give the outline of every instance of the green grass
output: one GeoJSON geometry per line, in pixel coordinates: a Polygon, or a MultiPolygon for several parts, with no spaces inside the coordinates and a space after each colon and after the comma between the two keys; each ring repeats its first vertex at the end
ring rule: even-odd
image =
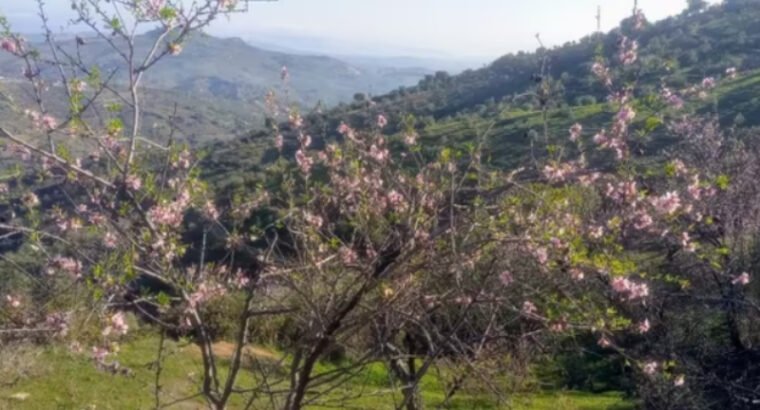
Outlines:
{"type": "MultiPolygon", "coordinates": [[[[76,354],[61,346],[6,351],[0,361],[0,409],[141,409],[154,408],[155,359],[157,338],[143,337],[124,344],[118,356],[120,363],[132,370],[130,375],[112,375],[97,369],[86,353],[76,354]]],[[[634,406],[617,393],[594,394],[579,392],[544,392],[536,394],[517,394],[498,404],[489,394],[465,391],[453,397],[447,409],[549,409],[553,410],[630,409],[634,406]]],[[[193,346],[176,342],[167,342],[165,351],[168,357],[163,366],[161,401],[163,405],[179,401],[168,408],[177,409],[205,409],[202,397],[191,397],[199,391],[201,368],[200,356],[193,346]]],[[[308,407],[314,409],[343,408],[366,409],[392,409],[401,397],[390,389],[388,376],[382,364],[373,364],[364,369],[354,380],[322,399],[319,405],[308,407]]],[[[443,384],[433,376],[423,379],[420,387],[425,404],[433,408],[444,400],[443,384]]],[[[255,384],[251,371],[243,371],[238,384],[241,389],[255,384]]],[[[241,395],[233,398],[230,409],[243,408],[246,397],[241,395]]],[[[320,364],[316,372],[329,371],[335,367],[329,364],[320,364]]],[[[258,359],[260,364],[268,361],[270,365],[278,365],[271,359],[258,359]]],[[[270,408],[271,404],[260,402],[256,408],[270,408]]],[[[221,373],[226,374],[226,363],[222,363],[221,373]]]]}

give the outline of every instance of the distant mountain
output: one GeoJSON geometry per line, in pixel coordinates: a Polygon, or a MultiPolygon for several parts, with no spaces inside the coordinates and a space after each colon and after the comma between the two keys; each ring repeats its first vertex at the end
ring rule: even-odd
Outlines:
{"type": "MultiPolygon", "coordinates": [[[[213,96],[247,103],[258,100],[270,89],[281,89],[280,73],[282,66],[287,66],[290,72],[290,97],[301,104],[312,106],[318,102],[328,105],[351,99],[357,92],[381,94],[399,86],[415,85],[424,75],[434,72],[423,68],[402,67],[398,69],[388,67],[381,69],[357,66],[334,58],[322,56],[294,55],[254,47],[237,38],[220,38],[204,35],[192,38],[184,46],[184,50],[180,56],[170,58],[157,64],[146,77],[146,86],[158,89],[172,89],[195,93],[201,96],[213,96]]],[[[84,60],[101,67],[103,73],[119,66],[119,57],[103,39],[87,39],[86,45],[81,48],[84,60]]],[[[0,58],[0,76],[20,76],[20,65],[9,56],[3,54],[0,58]]],[[[138,53],[145,54],[158,32],[148,32],[136,38],[138,53]]],[[[64,40],[65,47],[73,50],[73,40],[64,40]]]]}
{"type": "Polygon", "coordinates": [[[428,50],[405,47],[373,47],[353,43],[349,40],[342,40],[323,38],[301,34],[278,31],[261,31],[244,39],[251,45],[269,50],[279,51],[290,54],[307,55],[320,55],[329,56],[359,66],[385,68],[417,68],[432,71],[446,71],[452,74],[456,74],[466,69],[480,66],[490,61],[488,57],[476,58],[465,58],[428,50]]]}
{"type": "MultiPolygon", "coordinates": [[[[144,85],[155,98],[145,99],[149,111],[155,112],[158,118],[167,116],[175,102],[182,107],[191,101],[198,112],[193,113],[193,107],[181,108],[179,120],[195,127],[187,127],[187,135],[198,141],[224,136],[228,138],[262,126],[264,98],[268,91],[274,90],[282,104],[297,104],[307,111],[320,104],[324,108],[352,100],[355,94],[380,95],[400,86],[412,86],[434,70],[405,65],[400,67],[361,65],[345,62],[332,57],[294,54],[272,51],[252,46],[237,38],[219,38],[206,35],[200,35],[189,39],[179,57],[168,56],[152,68],[145,77],[144,85]],[[282,67],[287,67],[290,75],[286,88],[280,78],[282,67]]],[[[98,66],[104,75],[119,68],[114,80],[123,84],[126,79],[121,58],[104,39],[85,38],[85,44],[79,49],[86,66],[98,66]]],[[[22,102],[25,96],[13,94],[23,89],[22,62],[6,53],[0,53],[0,76],[8,91],[22,102]]],[[[138,56],[146,54],[159,33],[149,32],[135,38],[138,56]]],[[[50,54],[40,35],[30,35],[29,39],[46,57],[50,54]]],[[[63,48],[73,52],[76,46],[73,35],[66,35],[59,38],[63,48]]],[[[50,68],[43,73],[55,87],[58,77],[56,71],[50,68]]],[[[19,113],[6,110],[0,113],[0,119],[11,120],[19,113]]]]}

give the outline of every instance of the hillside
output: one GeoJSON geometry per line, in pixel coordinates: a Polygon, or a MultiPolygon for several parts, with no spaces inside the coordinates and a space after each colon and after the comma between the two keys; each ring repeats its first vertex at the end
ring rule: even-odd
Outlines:
{"type": "MultiPolygon", "coordinates": [[[[611,116],[611,108],[604,101],[607,93],[590,73],[590,65],[598,55],[615,64],[616,43],[629,23],[624,21],[621,29],[603,34],[598,33],[553,49],[540,49],[533,53],[507,54],[485,67],[453,75],[441,72],[426,77],[414,87],[402,87],[370,101],[356,101],[310,117],[314,134],[337,138],[336,129],[342,120],[356,127],[373,126],[376,115],[381,113],[389,118],[388,133],[395,134],[412,125],[426,147],[450,143],[465,145],[484,135],[488,138],[489,160],[494,166],[511,167],[527,158],[531,133],[541,130],[543,122],[539,102],[534,94],[543,59],[547,59],[547,73],[554,92],[548,113],[550,133],[564,138],[570,125],[580,121],[591,136],[611,116]]],[[[667,75],[670,87],[677,89],[700,81],[707,76],[721,77],[727,67],[737,67],[742,74],[739,79],[726,83],[717,90],[716,101],[707,101],[697,110],[717,112],[724,124],[732,124],[738,117],[740,126],[760,125],[758,94],[760,90],[760,58],[756,52],[760,47],[760,0],[728,1],[697,13],[686,13],[647,25],[639,36],[641,69],[640,76],[642,95],[658,92],[661,80],[667,75]]],[[[216,181],[232,187],[252,179],[262,162],[271,156],[272,137],[257,131],[242,139],[212,147],[207,175],[216,181]]],[[[644,154],[663,147],[666,141],[660,140],[658,144],[640,148],[644,154]]],[[[640,105],[639,120],[655,114],[640,105]]]]}
{"type": "MultiPolygon", "coordinates": [[[[179,56],[159,62],[145,79],[148,88],[189,92],[200,97],[215,97],[248,104],[259,100],[271,89],[282,90],[280,77],[282,67],[287,67],[290,73],[290,97],[299,104],[312,106],[320,102],[328,106],[351,99],[356,92],[383,93],[401,85],[411,85],[432,71],[419,68],[365,68],[359,65],[352,65],[331,57],[288,54],[254,47],[237,38],[218,38],[207,35],[190,38],[179,56]]],[[[105,74],[119,65],[120,58],[103,39],[87,38],[79,50],[84,61],[89,64],[97,64],[105,74]]],[[[0,55],[0,76],[15,78],[20,77],[21,67],[11,56],[0,55]]],[[[152,31],[139,36],[135,40],[137,55],[145,55],[159,33],[152,31]]],[[[75,48],[74,40],[63,40],[63,48],[73,52],[75,48]]],[[[46,55],[47,46],[37,43],[38,48],[46,55]]],[[[124,80],[122,72],[116,78],[124,80]]]]}
{"type": "MultiPolygon", "coordinates": [[[[401,85],[412,85],[431,71],[423,68],[349,64],[331,57],[289,54],[261,49],[235,38],[225,39],[204,35],[190,39],[179,56],[166,58],[158,63],[144,79],[145,90],[144,109],[150,114],[142,132],[149,135],[165,133],[169,126],[169,119],[184,140],[199,143],[211,140],[227,140],[263,126],[264,98],[267,92],[274,89],[283,104],[296,104],[302,107],[329,107],[344,101],[350,101],[356,93],[383,93],[401,85]],[[290,74],[287,86],[281,80],[281,67],[287,67],[290,74]]],[[[25,108],[34,106],[26,81],[22,77],[22,63],[6,53],[0,53],[0,90],[7,99],[0,106],[0,122],[12,129],[23,129],[26,123],[19,119],[25,108]]],[[[103,39],[87,38],[79,49],[83,61],[90,66],[98,66],[103,74],[121,66],[120,58],[103,39]]],[[[158,33],[149,32],[136,38],[137,53],[141,55],[147,52],[158,33]]],[[[42,73],[52,85],[51,93],[60,93],[57,72],[48,66],[42,73]]],[[[73,53],[76,47],[73,36],[64,36],[61,47],[73,53]]],[[[29,37],[45,58],[49,53],[38,35],[29,37]]],[[[63,116],[68,108],[63,105],[49,107],[54,114],[63,116]]],[[[116,72],[115,82],[125,83],[124,71],[116,72]]],[[[52,103],[65,101],[61,98],[49,98],[52,103]]],[[[128,123],[129,119],[126,115],[123,122],[128,123]]]]}

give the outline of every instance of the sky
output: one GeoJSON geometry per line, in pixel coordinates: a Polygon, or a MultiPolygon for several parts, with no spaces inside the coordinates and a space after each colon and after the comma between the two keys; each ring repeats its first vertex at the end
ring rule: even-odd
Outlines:
{"type": "MultiPolygon", "coordinates": [[[[536,49],[535,33],[539,33],[545,45],[552,46],[578,39],[595,30],[597,6],[602,6],[602,29],[610,30],[631,13],[634,0],[277,0],[250,3],[250,10],[216,22],[209,30],[211,34],[275,43],[281,46],[290,42],[294,48],[319,48],[319,52],[334,50],[334,54],[389,55],[413,55],[429,57],[494,58],[509,52],[536,49]]],[[[35,0],[0,0],[0,12],[6,15],[17,32],[39,32],[35,0]]],[[[686,7],[686,0],[639,0],[639,5],[650,20],[658,20],[680,12],[686,7]]],[[[45,0],[56,25],[62,25],[69,10],[70,0],[45,0]]]]}

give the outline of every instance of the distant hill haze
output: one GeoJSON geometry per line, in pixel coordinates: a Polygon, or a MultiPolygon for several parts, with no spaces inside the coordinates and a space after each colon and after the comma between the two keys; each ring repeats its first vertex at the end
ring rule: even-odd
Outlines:
{"type": "MultiPolygon", "coordinates": [[[[145,134],[155,133],[155,127],[165,121],[177,103],[180,111],[174,122],[181,122],[183,136],[192,141],[227,139],[263,126],[264,96],[273,90],[282,105],[297,105],[308,111],[319,105],[324,108],[353,100],[356,94],[379,95],[401,86],[415,85],[425,76],[434,72],[429,69],[402,65],[394,68],[391,64],[352,64],[331,57],[284,53],[255,47],[238,38],[219,38],[200,34],[188,40],[179,56],[168,56],[152,68],[144,78],[144,87],[151,98],[144,99],[147,111],[156,114],[145,125],[145,134]],[[287,67],[289,74],[287,85],[281,79],[282,67],[287,67]]],[[[30,100],[24,91],[23,63],[7,53],[0,53],[0,91],[8,98],[0,107],[0,120],[12,123],[19,121],[18,117],[30,100]]],[[[87,67],[98,66],[103,76],[120,67],[113,80],[125,85],[126,77],[120,57],[104,39],[84,37],[84,42],[79,51],[87,67]]],[[[159,32],[148,32],[137,37],[135,41],[138,55],[146,55],[159,32]]],[[[64,49],[74,53],[76,45],[74,33],[67,33],[57,38],[64,49]]],[[[50,55],[41,35],[28,35],[28,39],[45,57],[50,55]]],[[[42,73],[55,88],[58,84],[58,74],[51,66],[42,73]]],[[[65,101],[51,106],[59,105],[61,116],[66,107],[65,101]]]]}
{"type": "MultiPolygon", "coordinates": [[[[261,98],[269,89],[281,90],[280,71],[285,65],[290,73],[290,93],[295,102],[310,106],[320,102],[328,106],[349,100],[357,93],[382,94],[400,86],[415,85],[422,77],[434,71],[426,68],[403,66],[399,68],[388,66],[350,64],[332,57],[289,54],[255,47],[238,38],[218,38],[202,34],[190,39],[179,56],[169,57],[155,66],[145,78],[145,85],[150,88],[175,90],[245,102],[250,102],[261,98]]],[[[120,58],[103,39],[85,39],[86,43],[81,49],[84,61],[99,66],[104,73],[118,66],[120,58]]],[[[0,58],[0,75],[7,77],[21,76],[21,65],[10,56],[2,54],[0,58]]],[[[152,44],[158,32],[148,32],[136,38],[138,55],[145,54],[152,44]]],[[[64,37],[63,46],[73,51],[74,39],[64,37]]],[[[37,43],[44,55],[48,47],[37,43]]]]}

